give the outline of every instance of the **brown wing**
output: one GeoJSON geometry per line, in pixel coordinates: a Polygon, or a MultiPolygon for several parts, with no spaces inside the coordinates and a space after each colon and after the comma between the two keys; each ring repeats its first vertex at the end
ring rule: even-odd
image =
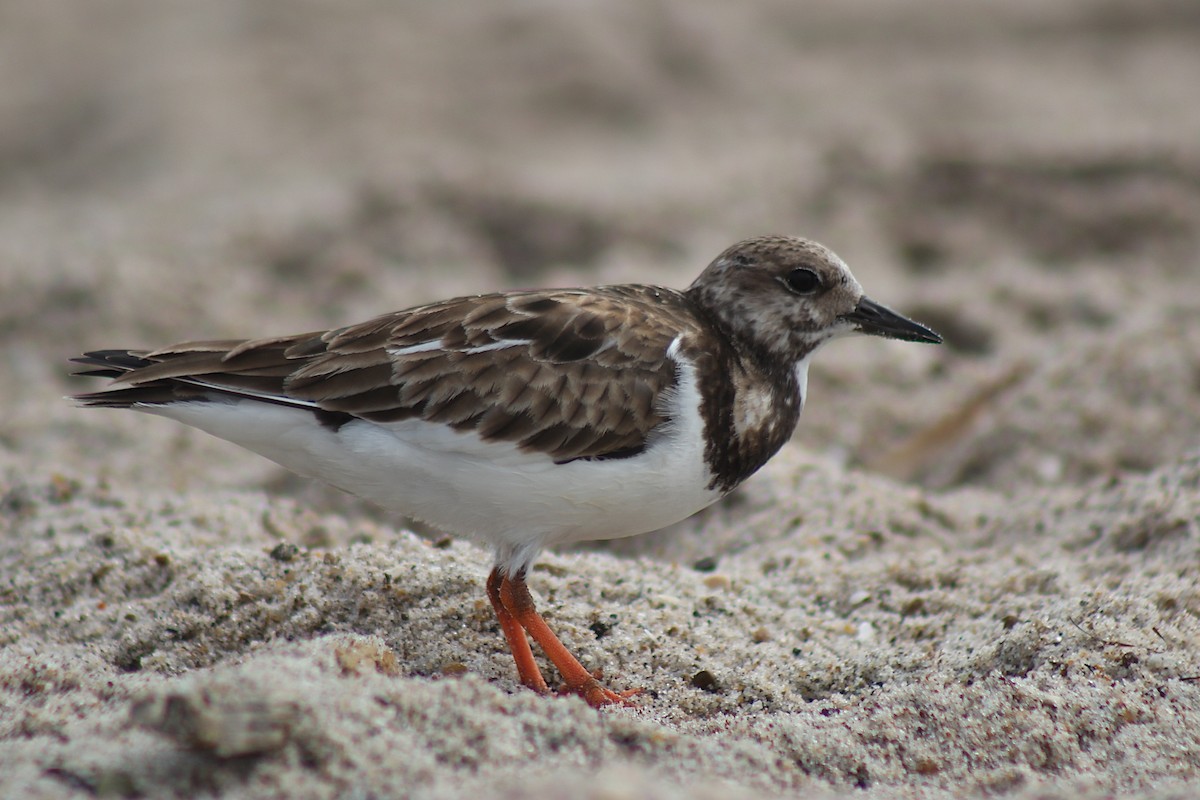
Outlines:
{"type": "Polygon", "coordinates": [[[407,310],[328,332],[244,342],[195,342],[131,356],[145,363],[117,378],[122,389],[82,397],[86,403],[122,392],[174,389],[175,395],[217,390],[311,408],[333,425],[354,418],[385,423],[417,418],[477,432],[484,438],[512,441],[526,449],[546,453],[557,461],[626,456],[641,451],[651,432],[665,421],[660,397],[676,383],[675,367],[666,354],[676,335],[699,329],[688,302],[679,292],[649,286],[619,286],[577,291],[545,291],[487,295],[455,299],[407,310]]]}

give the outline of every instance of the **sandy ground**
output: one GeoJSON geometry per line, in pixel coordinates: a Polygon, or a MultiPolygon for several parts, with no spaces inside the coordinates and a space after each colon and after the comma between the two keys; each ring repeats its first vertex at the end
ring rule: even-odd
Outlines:
{"type": "Polygon", "coordinates": [[[1192,0],[828,2],[391,3],[72,2],[0,5],[0,797],[783,797],[1194,797],[1200,785],[1200,21],[1192,0]],[[864,340],[836,343],[816,362],[798,436],[764,471],[719,506],[657,535],[545,555],[530,578],[548,621],[614,688],[643,687],[635,707],[594,711],[575,698],[540,698],[521,688],[482,589],[489,555],[467,541],[424,532],[199,433],[137,414],[78,410],[60,398],[87,385],[67,377],[66,358],[84,349],[318,329],[448,295],[508,287],[637,280],[684,286],[726,244],[763,231],[812,235],[840,251],[872,296],[942,330],[943,348],[864,340]]]}

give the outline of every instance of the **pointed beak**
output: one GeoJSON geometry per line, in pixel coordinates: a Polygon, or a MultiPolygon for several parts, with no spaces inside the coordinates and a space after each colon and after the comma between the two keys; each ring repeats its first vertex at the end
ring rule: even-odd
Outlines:
{"type": "Polygon", "coordinates": [[[866,334],[901,340],[938,344],[942,342],[942,337],[927,327],[902,316],[864,296],[860,300],[855,310],[841,317],[856,325],[856,330],[866,334]]]}

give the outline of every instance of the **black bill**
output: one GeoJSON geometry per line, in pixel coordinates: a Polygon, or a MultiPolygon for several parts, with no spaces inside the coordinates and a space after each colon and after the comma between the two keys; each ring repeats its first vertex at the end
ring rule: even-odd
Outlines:
{"type": "Polygon", "coordinates": [[[937,344],[942,342],[942,337],[927,327],[902,316],[864,296],[853,311],[842,318],[855,324],[861,333],[902,340],[937,344]]]}

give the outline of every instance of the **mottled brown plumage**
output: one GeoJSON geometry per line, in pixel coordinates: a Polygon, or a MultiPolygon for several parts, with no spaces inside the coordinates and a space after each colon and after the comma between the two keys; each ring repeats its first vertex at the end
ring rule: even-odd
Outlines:
{"type": "Polygon", "coordinates": [[[702,330],[687,298],[676,291],[647,286],[613,286],[586,290],[557,290],[462,297],[395,313],[336,330],[257,340],[190,342],[149,351],[96,352],[79,360],[94,366],[127,368],[107,391],[79,397],[88,404],[163,403],[211,396],[213,390],[312,407],[332,426],[353,418],[383,423],[415,418],[476,432],[484,438],[510,441],[559,461],[628,456],[643,448],[651,432],[665,421],[657,399],[675,383],[675,367],[665,354],[673,339],[681,334],[698,337],[702,330]]]}
{"type": "Polygon", "coordinates": [[[77,361],[116,370],[87,372],[116,378],[109,390],[78,396],[86,405],[123,406],[205,399],[222,392],[311,408],[325,424],[335,427],[355,418],[382,423],[418,418],[546,454],[556,461],[629,457],[641,451],[666,418],[660,399],[676,382],[676,365],[666,352],[678,336],[681,354],[693,362],[708,392],[701,410],[712,439],[707,453],[716,486],[728,491],[763,465],[792,434],[803,401],[794,366],[834,331],[839,314],[855,309],[862,291],[830,252],[814,242],[790,237],[762,237],[737,244],[718,257],[686,292],[646,285],[601,286],[584,290],[545,290],[468,296],[411,308],[340,329],[261,339],[186,342],[151,351],[94,351],[77,361]],[[788,272],[800,268],[826,274],[825,303],[801,304],[780,284],[788,272]],[[737,426],[739,388],[758,387],[775,414],[761,416],[754,427],[737,426]]]}

